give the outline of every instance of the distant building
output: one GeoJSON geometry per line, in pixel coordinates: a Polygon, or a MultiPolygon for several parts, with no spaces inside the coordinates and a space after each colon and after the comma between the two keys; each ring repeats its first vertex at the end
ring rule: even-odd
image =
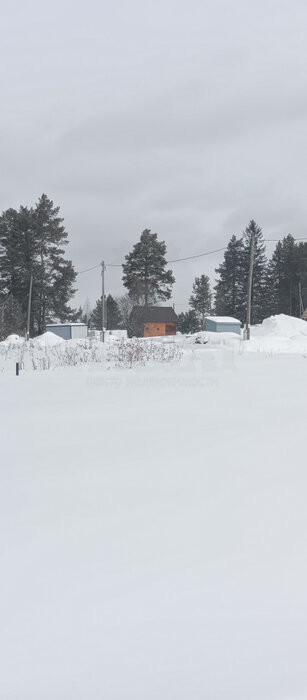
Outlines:
{"type": "Polygon", "coordinates": [[[172,307],[144,306],[135,306],[130,315],[128,325],[128,337],[150,337],[176,335],[178,317],[172,307]]]}
{"type": "Polygon", "coordinates": [[[88,330],[87,325],[83,323],[61,323],[57,324],[46,324],[46,332],[52,332],[65,340],[75,339],[86,338],[88,330]]]}
{"type": "Polygon", "coordinates": [[[239,320],[229,317],[209,316],[205,318],[205,330],[209,332],[215,332],[219,333],[224,332],[229,332],[236,333],[241,335],[241,323],[239,320]]]}

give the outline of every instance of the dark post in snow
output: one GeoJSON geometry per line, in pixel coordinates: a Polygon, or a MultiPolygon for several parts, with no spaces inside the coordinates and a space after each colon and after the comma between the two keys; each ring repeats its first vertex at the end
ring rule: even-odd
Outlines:
{"type": "Polygon", "coordinates": [[[254,232],[252,232],[251,235],[250,258],[249,274],[248,285],[247,311],[246,332],[246,339],[250,341],[250,334],[251,312],[251,308],[252,286],[253,275],[254,255],[254,246],[255,242],[254,237],[254,232]]]}
{"type": "Polygon", "coordinates": [[[16,376],[19,376],[19,362],[16,362],[16,376]]]}

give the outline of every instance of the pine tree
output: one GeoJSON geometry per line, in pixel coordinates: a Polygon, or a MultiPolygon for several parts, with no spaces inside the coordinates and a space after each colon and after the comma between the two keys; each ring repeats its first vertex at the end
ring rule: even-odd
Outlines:
{"type": "Polygon", "coordinates": [[[215,309],[217,314],[231,316],[239,319],[242,323],[246,323],[247,307],[247,296],[252,235],[254,239],[254,257],[251,316],[252,323],[259,323],[265,318],[267,307],[267,261],[265,251],[265,245],[261,228],[257,225],[255,221],[251,220],[243,233],[243,237],[238,239],[233,235],[224,254],[224,262],[215,270],[219,276],[215,288],[216,295],[215,302],[215,309]]]}
{"type": "Polygon", "coordinates": [[[210,288],[210,281],[208,276],[203,274],[199,277],[196,277],[194,283],[193,282],[192,294],[189,301],[191,307],[193,308],[201,322],[202,329],[204,330],[205,322],[205,316],[211,313],[212,296],[210,288]]]}
{"type": "Polygon", "coordinates": [[[10,294],[19,303],[25,322],[26,320],[30,279],[32,275],[33,280],[30,331],[31,335],[44,332],[46,321],[58,320],[62,321],[75,320],[79,313],[69,307],[68,302],[74,291],[73,286],[76,276],[72,263],[64,258],[64,248],[67,243],[67,234],[62,224],[63,220],[58,216],[59,207],[54,208],[52,202],[46,195],[42,195],[35,208],[20,207],[19,211],[10,209],[3,213],[0,219],[0,294],[2,299],[10,294]]]}
{"type": "Polygon", "coordinates": [[[271,259],[268,264],[266,275],[265,295],[266,309],[266,317],[280,313],[281,305],[282,272],[283,268],[283,247],[280,241],[277,244],[271,259]]]}
{"type": "Polygon", "coordinates": [[[283,240],[278,242],[268,266],[267,277],[267,315],[279,314],[282,313],[293,316],[300,316],[300,290],[304,301],[307,290],[307,245],[301,242],[297,244],[292,235],[287,235],[283,240]]]}
{"type": "Polygon", "coordinates": [[[224,260],[215,271],[219,276],[216,282],[215,291],[215,310],[217,315],[222,316],[228,316],[236,318],[243,322],[245,321],[246,290],[244,286],[245,275],[243,264],[243,242],[242,238],[238,239],[233,234],[224,254],[224,260]]]}
{"type": "Polygon", "coordinates": [[[165,270],[166,264],[165,256],[166,252],[166,247],[165,242],[159,242],[156,234],[145,228],[140,237],[140,241],[134,245],[132,252],[125,256],[126,261],[123,265],[123,284],[128,290],[129,296],[133,297],[136,303],[146,305],[153,304],[160,300],[163,301],[169,299],[171,295],[171,288],[175,281],[171,270],[165,270]]]}
{"type": "Polygon", "coordinates": [[[201,330],[201,324],[198,316],[194,310],[190,310],[187,312],[183,312],[178,315],[178,320],[177,327],[178,331],[184,334],[196,333],[201,330]]]}
{"type": "Polygon", "coordinates": [[[10,296],[15,300],[23,320],[22,326],[25,326],[26,322],[27,311],[30,280],[33,270],[33,266],[36,252],[36,246],[33,225],[34,211],[25,207],[20,207],[19,211],[12,209],[5,211],[0,218],[0,295],[4,300],[10,296]]]}
{"type": "Polygon", "coordinates": [[[96,305],[91,313],[89,321],[90,327],[98,330],[102,330],[102,305],[101,298],[100,298],[96,301],[96,305]]]}
{"type": "Polygon", "coordinates": [[[36,274],[34,285],[34,312],[36,319],[38,333],[44,332],[46,320],[51,321],[56,317],[61,321],[73,319],[75,312],[68,305],[69,300],[75,291],[73,287],[76,276],[72,262],[64,259],[64,247],[67,243],[67,233],[63,225],[63,219],[59,217],[59,207],[54,207],[52,202],[44,193],[40,198],[34,210],[34,217],[35,234],[38,247],[38,254],[35,267],[36,274]]]}
{"type": "Polygon", "coordinates": [[[25,335],[25,328],[24,315],[20,303],[14,298],[12,294],[9,294],[0,300],[0,341],[4,340],[9,334],[25,335]]]}
{"type": "Polygon", "coordinates": [[[299,292],[299,314],[301,317],[301,302],[304,309],[307,310],[307,242],[298,242],[297,247],[298,266],[299,284],[300,287],[299,292]]]}
{"type": "Polygon", "coordinates": [[[115,330],[121,328],[122,320],[118,304],[114,298],[109,294],[107,298],[107,330],[115,330]]]}
{"type": "MultiPolygon", "coordinates": [[[[121,328],[122,320],[118,304],[110,294],[105,298],[105,306],[106,328],[109,330],[115,330],[121,328]]],[[[101,297],[96,301],[96,305],[90,316],[90,326],[98,330],[102,330],[102,306],[101,297]]]]}
{"type": "Polygon", "coordinates": [[[30,267],[27,253],[28,253],[30,235],[28,236],[29,221],[34,212],[21,207],[19,212],[13,209],[10,209],[3,213],[0,219],[0,261],[1,283],[1,294],[10,294],[21,303],[24,299],[26,291],[26,283],[29,278],[29,271],[30,267]]]}
{"type": "Polygon", "coordinates": [[[251,323],[256,324],[262,322],[266,315],[266,289],[267,267],[267,261],[265,251],[265,244],[261,227],[257,225],[255,221],[251,219],[243,234],[243,272],[242,276],[243,288],[245,299],[243,304],[244,318],[239,320],[246,321],[247,305],[247,295],[249,271],[251,246],[252,235],[254,238],[254,258],[253,275],[252,292],[251,315],[251,323]]]}

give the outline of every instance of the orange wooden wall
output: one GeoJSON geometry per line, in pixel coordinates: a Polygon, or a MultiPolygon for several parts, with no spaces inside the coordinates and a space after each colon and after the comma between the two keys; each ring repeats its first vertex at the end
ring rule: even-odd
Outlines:
{"type": "Polygon", "coordinates": [[[146,323],[144,327],[144,337],[163,336],[172,334],[176,334],[176,323],[164,323],[146,323]]]}

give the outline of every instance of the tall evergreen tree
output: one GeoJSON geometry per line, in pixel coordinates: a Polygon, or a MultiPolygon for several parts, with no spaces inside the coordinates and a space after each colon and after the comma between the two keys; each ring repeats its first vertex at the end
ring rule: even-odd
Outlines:
{"type": "MultiPolygon", "coordinates": [[[[102,330],[102,305],[101,298],[99,298],[96,302],[96,304],[90,316],[89,323],[90,327],[98,330],[102,330]]],[[[105,305],[105,311],[106,309],[106,303],[105,305]]]]}
{"type": "Polygon", "coordinates": [[[267,277],[267,315],[279,314],[282,313],[293,316],[299,317],[301,312],[300,294],[304,303],[307,291],[307,246],[304,242],[296,243],[292,235],[287,235],[283,240],[278,242],[268,266],[267,277]]]}
{"type": "Polygon", "coordinates": [[[33,249],[33,210],[29,210],[22,206],[18,212],[11,208],[4,212],[0,218],[0,270],[1,276],[0,289],[2,294],[6,295],[10,295],[20,303],[22,311],[25,312],[25,297],[27,297],[27,287],[30,279],[31,261],[36,252],[33,249]]]}
{"type": "Polygon", "coordinates": [[[117,301],[109,294],[107,298],[107,330],[115,330],[121,328],[122,319],[117,301]]]}
{"type": "Polygon", "coordinates": [[[243,257],[243,240],[233,235],[224,254],[224,260],[215,271],[219,276],[216,282],[215,291],[215,310],[217,315],[237,318],[243,322],[245,321],[245,306],[246,290],[244,285],[245,277],[243,257]]]}
{"type": "Polygon", "coordinates": [[[75,319],[78,313],[69,307],[68,302],[74,291],[73,285],[76,275],[71,262],[64,257],[64,250],[67,243],[67,234],[63,225],[63,219],[59,217],[59,207],[54,207],[52,202],[46,195],[42,195],[35,208],[20,207],[19,211],[12,209],[5,211],[0,218],[0,295],[3,299],[10,293],[19,304],[25,321],[27,312],[30,278],[33,277],[32,298],[30,328],[31,335],[44,332],[46,321],[58,320],[63,321],[75,319]]]}
{"type": "Polygon", "coordinates": [[[126,261],[123,265],[123,284],[128,290],[129,296],[133,297],[137,303],[146,305],[166,300],[170,298],[171,294],[171,288],[175,281],[171,270],[166,270],[166,245],[164,241],[158,242],[157,235],[146,228],[141,234],[139,242],[134,245],[132,252],[125,256],[126,261]]]}
{"type": "Polygon", "coordinates": [[[297,245],[298,266],[299,282],[299,314],[301,317],[301,310],[302,312],[301,303],[306,312],[307,308],[307,242],[300,241],[297,245]]]}
{"type": "Polygon", "coordinates": [[[22,311],[21,306],[17,300],[10,293],[4,298],[0,299],[0,341],[4,340],[9,335],[13,333],[20,335],[25,333],[25,326],[24,315],[22,311]]]}
{"type": "Polygon", "coordinates": [[[71,319],[75,313],[67,304],[75,291],[73,287],[76,277],[72,262],[64,258],[65,247],[68,241],[68,237],[63,224],[63,218],[59,217],[59,207],[54,207],[53,203],[44,193],[40,198],[34,210],[34,219],[35,235],[38,247],[38,253],[36,261],[36,277],[34,286],[35,292],[35,301],[34,312],[39,333],[44,331],[47,318],[50,322],[55,316],[62,321],[71,319]]]}
{"type": "Polygon", "coordinates": [[[243,272],[242,279],[246,302],[244,301],[243,307],[244,315],[243,321],[246,322],[247,304],[247,294],[249,271],[252,235],[254,238],[254,256],[253,275],[252,292],[251,315],[251,323],[256,324],[262,322],[266,315],[266,287],[267,261],[265,251],[265,244],[261,227],[257,225],[255,221],[251,219],[243,234],[243,272]]]}
{"type": "Polygon", "coordinates": [[[283,247],[281,242],[279,241],[276,246],[275,250],[268,264],[266,275],[266,289],[265,293],[266,309],[266,317],[280,313],[281,305],[282,271],[283,269],[283,247]]]}
{"type": "Polygon", "coordinates": [[[253,324],[261,322],[266,315],[267,303],[267,261],[265,251],[265,245],[262,230],[252,219],[243,233],[243,237],[238,239],[233,235],[224,254],[224,261],[216,270],[219,276],[217,280],[215,290],[216,294],[215,307],[217,315],[228,315],[239,319],[242,323],[246,323],[247,307],[247,296],[252,236],[254,237],[254,259],[253,274],[251,320],[253,324]]]}
{"type": "MultiPolygon", "coordinates": [[[[122,323],[122,318],[120,312],[119,307],[117,303],[114,299],[110,293],[105,299],[106,325],[107,330],[115,330],[120,328],[122,323]]],[[[101,298],[99,298],[96,303],[96,305],[90,316],[90,325],[98,330],[102,330],[102,305],[101,298]]]]}
{"type": "Polygon", "coordinates": [[[205,322],[205,316],[211,313],[212,296],[210,288],[210,281],[208,276],[203,274],[199,277],[196,277],[194,283],[193,282],[192,294],[189,301],[191,307],[193,308],[201,322],[202,329],[204,330],[205,322]]]}

